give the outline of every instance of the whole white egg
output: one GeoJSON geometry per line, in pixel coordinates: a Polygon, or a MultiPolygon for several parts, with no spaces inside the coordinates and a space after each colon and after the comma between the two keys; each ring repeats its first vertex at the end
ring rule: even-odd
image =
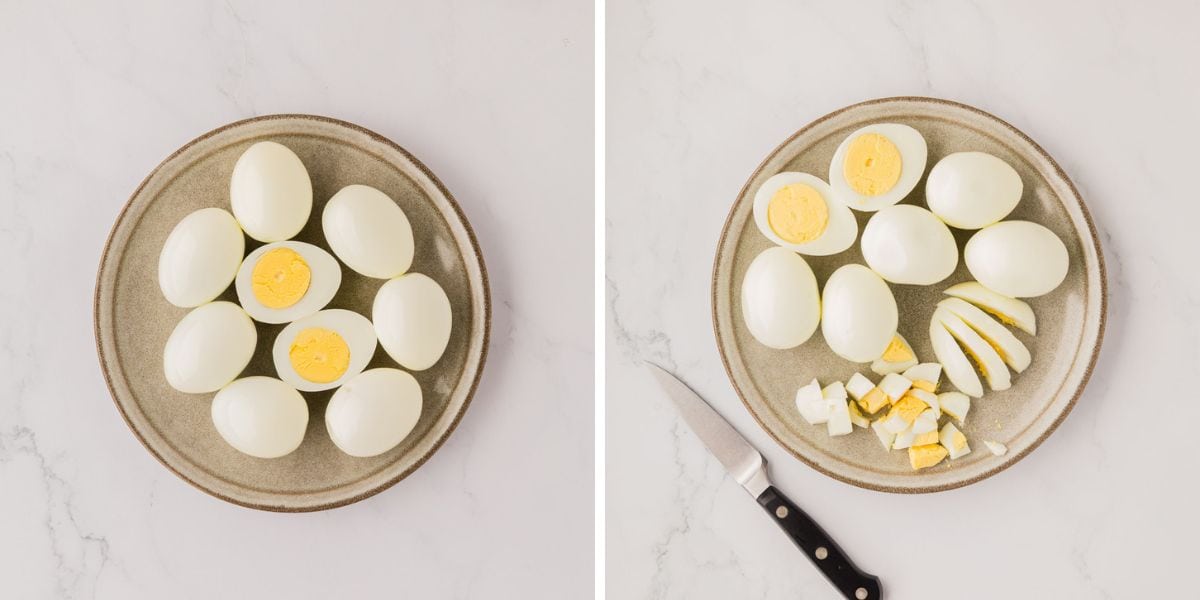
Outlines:
{"type": "Polygon", "coordinates": [[[760,253],[751,263],[742,280],[741,298],[743,319],[752,336],[765,346],[777,349],[788,349],[801,345],[810,338],[820,321],[821,301],[815,276],[804,258],[785,247],[772,247],[760,253]]]}
{"type": "Polygon", "coordinates": [[[219,208],[206,208],[195,211],[183,218],[171,231],[161,251],[158,266],[159,284],[165,298],[175,306],[190,308],[212,301],[226,289],[233,280],[243,257],[245,242],[241,228],[229,212],[219,208]]]}
{"type": "Polygon", "coordinates": [[[914,205],[904,204],[884,208],[871,217],[864,229],[861,242],[862,253],[868,266],[887,281],[900,284],[927,285],[939,282],[951,275],[957,266],[958,258],[958,249],[954,238],[948,227],[928,210],[914,205]]]}
{"type": "Polygon", "coordinates": [[[239,158],[234,167],[230,185],[230,200],[233,214],[250,238],[263,242],[274,242],[290,239],[302,230],[311,212],[313,195],[310,177],[303,163],[293,151],[280,143],[266,141],[253,144],[239,158]]]}
{"type": "Polygon", "coordinates": [[[414,252],[414,242],[410,222],[402,209],[389,196],[374,188],[363,185],[350,185],[337,192],[325,206],[322,216],[322,226],[327,241],[334,254],[353,270],[367,277],[389,279],[405,273],[411,265],[414,252]]]}
{"type": "Polygon", "coordinates": [[[280,378],[300,391],[313,392],[335,388],[363,371],[375,353],[377,342],[371,322],[358,313],[341,309],[329,309],[318,312],[288,324],[278,335],[273,346],[273,361],[280,378]]]}
{"type": "Polygon", "coordinates": [[[238,271],[235,286],[240,304],[253,319],[265,323],[285,323],[310,315],[325,307],[334,297],[340,286],[342,275],[340,266],[335,258],[324,250],[314,245],[295,241],[286,241],[264,245],[249,254],[238,271]]]}
{"type": "Polygon", "coordinates": [[[839,253],[850,247],[857,237],[858,229],[857,221],[851,210],[841,203],[833,200],[832,192],[828,184],[813,175],[795,172],[783,172],[768,178],[759,188],[755,195],[753,210],[755,222],[761,233],[776,244],[802,254],[823,256],[839,253]]]}
{"type": "Polygon", "coordinates": [[[409,273],[386,282],[378,291],[372,306],[372,321],[380,343],[392,359],[405,368],[417,371],[427,369],[438,361],[448,344],[452,327],[452,309],[446,293],[438,283],[424,274],[409,273]]]}
{"type": "Polygon", "coordinates": [[[964,249],[964,260],[970,272],[978,282],[995,292],[1016,298],[1041,296],[1055,289],[1064,280],[1069,268],[1068,251],[1060,238],[1044,226],[1026,221],[1003,221],[979,230],[968,241],[964,249]]]}
{"type": "Polygon", "coordinates": [[[419,420],[422,408],[422,392],[418,382],[411,374],[394,368],[377,368],[365,371],[347,382],[335,392],[328,404],[325,415],[326,428],[334,444],[345,453],[357,457],[369,457],[381,454],[393,448],[408,436],[419,420]]]}
{"type": "Polygon", "coordinates": [[[211,409],[213,423],[221,437],[235,449],[250,456],[269,459],[284,456],[295,450],[302,442],[306,431],[309,415],[307,403],[294,388],[275,378],[256,376],[236,380],[224,387],[214,396],[211,409]]]}
{"type": "Polygon", "coordinates": [[[851,133],[837,148],[832,159],[829,172],[830,186],[836,199],[855,210],[871,212],[896,204],[907,196],[916,186],[924,173],[928,154],[927,144],[920,132],[904,124],[883,123],[866,126],[851,133]]]}
{"type": "Polygon", "coordinates": [[[202,305],[189,312],[176,326],[170,335],[164,349],[163,358],[164,373],[169,384],[177,390],[187,393],[204,393],[213,392],[230,383],[245,369],[253,354],[257,340],[257,332],[251,319],[237,304],[220,301],[202,305]]]}
{"type": "Polygon", "coordinates": [[[881,357],[895,335],[898,324],[898,309],[893,295],[887,284],[872,270],[857,264],[847,264],[837,269],[828,279],[823,290],[821,322],[822,334],[831,350],[848,361],[859,363],[868,363],[881,357]]]}
{"type": "Polygon", "coordinates": [[[1011,213],[1021,199],[1023,184],[1020,176],[1012,166],[998,157],[982,152],[959,152],[950,154],[940,160],[932,169],[926,182],[926,199],[930,210],[948,225],[961,229],[974,230],[998,222],[1011,213]]]}

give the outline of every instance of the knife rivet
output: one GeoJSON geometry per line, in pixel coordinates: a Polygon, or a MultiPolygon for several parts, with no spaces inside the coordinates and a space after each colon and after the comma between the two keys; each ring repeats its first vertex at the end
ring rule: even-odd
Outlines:
{"type": "Polygon", "coordinates": [[[815,557],[819,560],[823,560],[827,558],[828,552],[826,548],[822,546],[817,548],[815,552],[815,557]]]}
{"type": "Polygon", "coordinates": [[[869,595],[869,591],[861,587],[856,589],[855,596],[857,600],[866,600],[869,595]]]}
{"type": "Polygon", "coordinates": [[[779,519],[785,518],[788,516],[789,512],[786,506],[780,506],[776,509],[775,513],[779,519]]]}

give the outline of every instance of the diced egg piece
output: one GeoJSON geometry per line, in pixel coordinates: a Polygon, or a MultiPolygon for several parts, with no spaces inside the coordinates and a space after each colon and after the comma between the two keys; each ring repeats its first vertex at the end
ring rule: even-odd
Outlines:
{"type": "Polygon", "coordinates": [[[942,428],[939,435],[939,442],[948,452],[951,459],[956,459],[969,454],[971,450],[964,434],[960,431],[951,423],[946,423],[942,428]]]}
{"type": "Polygon", "coordinates": [[[845,389],[850,396],[857,401],[861,400],[876,386],[867,378],[856,371],[845,384],[845,389]]]}
{"type": "Polygon", "coordinates": [[[951,383],[966,395],[977,398],[981,397],[983,393],[982,384],[968,358],[944,324],[936,316],[931,319],[929,335],[934,353],[951,383]]]}
{"type": "Polygon", "coordinates": [[[859,401],[860,407],[868,414],[874,414],[884,407],[891,403],[886,394],[879,387],[875,387],[859,401]]]}
{"type": "Polygon", "coordinates": [[[856,402],[849,402],[848,404],[849,416],[852,423],[858,427],[865,428],[870,425],[869,419],[864,416],[860,410],[856,402]]]}
{"type": "Polygon", "coordinates": [[[918,435],[928,433],[937,430],[938,422],[938,416],[934,410],[930,409],[926,409],[917,416],[912,425],[911,429],[913,433],[918,435]]]}
{"type": "Polygon", "coordinates": [[[994,391],[1002,391],[1011,387],[1011,376],[1003,360],[993,347],[960,318],[952,313],[942,308],[937,308],[934,313],[934,318],[940,320],[953,337],[959,341],[967,355],[974,359],[978,369],[987,381],[990,388],[994,391]]]}
{"type": "Polygon", "coordinates": [[[830,436],[837,436],[849,434],[853,431],[853,425],[850,416],[847,399],[825,399],[828,403],[830,412],[827,424],[827,431],[830,436]]]}
{"type": "Polygon", "coordinates": [[[837,148],[832,159],[829,171],[830,185],[836,198],[852,209],[871,212],[896,204],[910,193],[919,182],[924,172],[928,155],[927,144],[920,132],[906,125],[890,123],[867,125],[851,133],[837,148]]]}
{"type": "Polygon", "coordinates": [[[1006,364],[1019,373],[1029,366],[1031,359],[1030,352],[1022,342],[998,321],[977,307],[959,298],[947,298],[936,305],[958,316],[991,345],[1006,364]]]}
{"type": "Polygon", "coordinates": [[[895,436],[891,448],[892,450],[901,450],[906,449],[912,446],[915,435],[910,427],[894,435],[895,436]]]}
{"type": "Polygon", "coordinates": [[[896,434],[888,430],[884,423],[883,419],[875,421],[871,425],[871,429],[876,435],[885,450],[891,450],[896,434]]]}
{"type": "Polygon", "coordinates": [[[936,394],[919,389],[913,388],[908,391],[906,396],[916,398],[928,406],[930,410],[934,413],[935,419],[941,417],[941,410],[940,403],[936,394]]]}
{"type": "Polygon", "coordinates": [[[887,397],[890,402],[894,404],[911,388],[912,382],[904,376],[894,373],[886,374],[880,382],[878,387],[887,397]]]}
{"type": "Polygon", "coordinates": [[[908,449],[911,468],[917,470],[931,467],[936,465],[946,458],[948,451],[938,443],[917,446],[913,446],[908,449]]]}
{"type": "Polygon", "coordinates": [[[944,291],[946,295],[963,299],[975,305],[998,318],[1005,324],[1014,326],[1031,335],[1036,335],[1036,319],[1033,311],[1029,304],[1021,300],[1000,294],[975,281],[970,281],[954,285],[944,291]]]}
{"type": "Polygon", "coordinates": [[[960,392],[946,392],[936,396],[942,411],[957,420],[961,424],[965,423],[965,420],[970,408],[970,397],[960,392]]]}
{"type": "Polygon", "coordinates": [[[839,253],[852,246],[858,235],[857,220],[849,208],[840,202],[833,200],[833,194],[828,183],[808,173],[782,172],[767,179],[756,192],[753,208],[754,220],[761,233],[775,244],[801,254],[824,256],[839,253]]]}
{"type": "Polygon", "coordinates": [[[903,336],[897,332],[880,358],[874,361],[870,367],[872,371],[880,375],[886,375],[892,373],[899,373],[917,364],[916,355],[911,346],[903,336]]]}
{"type": "Polygon", "coordinates": [[[919,446],[938,443],[938,432],[935,428],[935,430],[923,433],[924,434],[914,434],[913,442],[912,446],[919,446]]]}
{"type": "Polygon", "coordinates": [[[817,380],[813,379],[810,383],[799,388],[796,397],[796,405],[801,416],[810,424],[815,425],[827,423],[830,416],[830,406],[823,396],[821,388],[817,380]]]}
{"type": "Polygon", "coordinates": [[[1007,453],[1008,449],[1004,444],[992,441],[983,441],[984,445],[988,448],[991,453],[996,456],[1001,456],[1007,453]]]}
{"type": "Polygon", "coordinates": [[[847,391],[843,383],[839,381],[836,381],[822,388],[822,395],[827,400],[834,400],[836,399],[843,400],[847,399],[847,391]]]}
{"type": "Polygon", "coordinates": [[[892,433],[898,433],[911,426],[919,414],[927,408],[925,404],[919,400],[906,395],[893,405],[886,418],[885,424],[892,433]]]}
{"type": "Polygon", "coordinates": [[[907,369],[902,375],[911,380],[913,388],[920,389],[932,393],[936,393],[938,385],[940,381],[942,366],[938,363],[921,363],[907,369]]]}

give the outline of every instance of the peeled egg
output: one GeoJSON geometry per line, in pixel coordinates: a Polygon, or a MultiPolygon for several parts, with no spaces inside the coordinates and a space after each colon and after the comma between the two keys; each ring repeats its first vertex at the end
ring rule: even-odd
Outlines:
{"type": "Polygon", "coordinates": [[[169,384],[177,390],[187,393],[212,393],[233,381],[245,368],[252,356],[257,342],[257,332],[249,316],[235,303],[220,301],[202,305],[189,312],[176,326],[168,338],[163,355],[164,373],[169,384]]]}
{"type": "Polygon", "coordinates": [[[841,203],[832,200],[832,192],[825,182],[807,173],[783,172],[770,177],[756,192],[753,209],[755,222],[760,232],[774,243],[799,253],[811,255],[829,255],[844,251],[852,245],[858,234],[857,221],[850,209],[841,203]]]}
{"type": "Polygon", "coordinates": [[[322,226],[326,239],[335,255],[353,270],[367,277],[389,279],[405,273],[411,265],[414,252],[413,234],[409,220],[401,208],[383,192],[365,185],[350,185],[337,192],[324,207],[322,218],[322,226]]]}
{"type": "Polygon", "coordinates": [[[1044,226],[1026,221],[1004,221],[981,229],[970,238],[964,247],[964,260],[971,273],[979,283],[1000,294],[1016,298],[1041,296],[1053,290],[1065,279],[1069,265],[1068,252],[1061,239],[1044,226]]]}
{"type": "Polygon", "coordinates": [[[278,334],[273,347],[273,360],[280,378],[300,391],[313,392],[335,388],[362,371],[374,355],[377,341],[370,321],[355,312],[339,309],[329,309],[320,311],[291,323],[278,334]]]}
{"type": "Polygon", "coordinates": [[[953,273],[958,263],[958,249],[953,236],[948,227],[929,211],[917,206],[905,204],[883,208],[871,217],[864,229],[861,244],[864,259],[871,268],[887,281],[900,284],[929,285],[943,280],[953,273]]]}
{"type": "Polygon", "coordinates": [[[816,329],[821,317],[821,301],[815,276],[806,261],[793,251],[782,247],[772,247],[760,253],[751,263],[742,281],[741,299],[743,319],[754,338],[770,348],[785,349],[796,347],[808,340],[816,329]]]}
{"type": "Polygon", "coordinates": [[[341,268],[334,257],[319,247],[301,242],[287,241],[264,245],[247,256],[237,274],[236,289],[240,304],[253,319],[265,323],[285,323],[310,315],[325,307],[333,298],[341,284],[341,268]]]}
{"type": "Polygon", "coordinates": [[[864,127],[850,134],[835,151],[829,170],[830,186],[836,198],[852,209],[871,212],[896,204],[914,189],[924,173],[928,154],[926,141],[918,131],[906,125],[884,123],[864,127]]]}
{"type": "Polygon", "coordinates": [[[416,379],[409,373],[393,368],[377,368],[363,372],[347,382],[333,394],[325,413],[326,427],[333,443],[347,454],[357,457],[369,457],[381,454],[393,448],[408,436],[419,420],[422,408],[422,391],[416,379]]]}
{"type": "Polygon", "coordinates": [[[275,378],[256,376],[236,380],[221,389],[213,398],[211,414],[214,425],[223,439],[240,452],[259,458],[277,458],[288,454],[295,450],[303,441],[309,417],[307,402],[294,388],[275,378]]]}
{"type": "Polygon", "coordinates": [[[409,273],[388,281],[378,291],[372,306],[372,318],[376,334],[385,351],[399,364],[408,369],[418,371],[429,368],[438,361],[448,344],[452,327],[452,309],[446,293],[438,283],[424,274],[409,273]]]}
{"type": "Polygon", "coordinates": [[[876,273],[864,266],[856,264],[847,264],[837,269],[826,282],[821,300],[822,309],[821,318],[822,333],[831,350],[848,361],[859,363],[870,362],[881,357],[896,333],[898,322],[898,312],[896,303],[890,288],[876,273]]]}
{"type": "Polygon", "coordinates": [[[244,251],[244,236],[237,222],[229,212],[218,208],[205,208],[193,212],[180,221],[169,235],[160,254],[158,266],[159,285],[166,299],[173,305],[186,308],[194,307],[214,300],[227,288],[237,273],[244,251]]]}
{"type": "Polygon", "coordinates": [[[312,206],[312,186],[307,170],[297,155],[287,147],[275,142],[266,141],[253,144],[239,158],[234,167],[230,185],[230,200],[233,214],[249,236],[261,242],[274,242],[289,239],[301,231],[308,220],[312,206]]]}
{"type": "Polygon", "coordinates": [[[1000,158],[981,152],[959,152],[950,154],[940,160],[931,170],[926,183],[926,199],[930,210],[948,225],[961,229],[979,229],[1002,220],[1016,207],[1022,195],[1023,185],[1021,178],[1014,168],[1000,158]]]}

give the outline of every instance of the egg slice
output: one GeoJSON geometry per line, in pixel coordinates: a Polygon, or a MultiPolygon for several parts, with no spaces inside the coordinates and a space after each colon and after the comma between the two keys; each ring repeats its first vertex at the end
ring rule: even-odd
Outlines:
{"type": "Polygon", "coordinates": [[[159,285],[165,298],[175,306],[190,308],[212,301],[225,291],[236,275],[243,256],[245,240],[241,229],[230,212],[217,208],[205,208],[193,212],[180,221],[169,234],[159,256],[158,269],[159,285]]]}
{"type": "Polygon", "coordinates": [[[926,182],[926,199],[930,210],[948,225],[961,229],[975,230],[998,222],[1011,213],[1021,198],[1023,187],[1021,178],[1014,168],[998,157],[982,152],[958,152],[950,154],[939,160],[931,170],[926,182]]]}
{"type": "Polygon", "coordinates": [[[211,417],[214,425],[223,439],[240,452],[259,458],[277,458],[291,453],[302,443],[309,418],[308,406],[303,397],[294,388],[275,378],[256,376],[236,380],[224,387],[214,396],[211,408],[211,417]]]}
{"type": "Polygon", "coordinates": [[[913,366],[904,371],[903,376],[912,381],[912,387],[930,393],[936,393],[940,379],[942,368],[940,364],[936,363],[922,363],[913,366]]]}
{"type": "Polygon", "coordinates": [[[936,308],[933,318],[939,319],[955,339],[960,343],[967,355],[973,359],[977,368],[987,381],[989,388],[996,392],[1011,388],[1011,375],[1003,360],[993,347],[959,317],[943,308],[936,308]]]}
{"type": "Polygon", "coordinates": [[[230,302],[219,301],[202,305],[192,310],[175,326],[166,343],[163,354],[163,370],[168,383],[175,389],[185,393],[202,393],[215,392],[231,382],[244,370],[253,355],[257,340],[257,332],[251,319],[239,306],[230,302]]]}
{"type": "Polygon", "coordinates": [[[963,299],[977,306],[983,310],[997,317],[1003,323],[1014,326],[1031,335],[1036,335],[1036,321],[1034,312],[1028,303],[1014,298],[997,293],[977,282],[972,281],[954,285],[944,291],[946,295],[963,299]]]}
{"type": "Polygon", "coordinates": [[[252,318],[260,322],[276,324],[293,321],[312,314],[323,308],[332,300],[341,283],[341,270],[335,258],[317,246],[301,242],[287,241],[264,245],[247,256],[238,272],[235,286],[240,304],[252,318]]]}
{"type": "Polygon", "coordinates": [[[991,453],[996,456],[1001,456],[1007,453],[1008,449],[1004,444],[992,441],[984,441],[984,445],[988,448],[991,453]]]}
{"type": "Polygon", "coordinates": [[[325,237],[334,254],[351,269],[367,277],[389,279],[404,274],[410,268],[414,253],[414,239],[410,222],[403,210],[388,196],[380,190],[364,185],[350,185],[337,192],[326,205],[322,214],[322,226],[325,237]]]}
{"type": "Polygon", "coordinates": [[[800,387],[797,392],[795,400],[798,412],[810,424],[815,425],[827,423],[830,417],[831,409],[829,402],[825,399],[822,389],[817,380],[813,379],[810,383],[800,387]]]}
{"type": "Polygon", "coordinates": [[[953,385],[966,395],[977,398],[981,397],[983,393],[982,384],[966,355],[941,320],[937,318],[935,309],[935,317],[931,319],[929,331],[930,340],[934,353],[942,367],[945,374],[953,385]]]}
{"type": "Polygon", "coordinates": [[[949,415],[963,424],[970,409],[970,397],[960,392],[946,392],[937,395],[939,405],[944,413],[949,415]]]}
{"type": "Polygon", "coordinates": [[[301,391],[313,392],[331,389],[339,386],[362,371],[374,355],[377,341],[371,322],[357,313],[339,308],[320,311],[291,323],[277,335],[273,348],[274,365],[281,379],[301,391]]]}
{"type": "Polygon", "coordinates": [[[926,142],[918,131],[906,125],[885,123],[867,126],[855,131],[842,142],[834,153],[829,172],[830,185],[836,198],[852,209],[871,212],[896,204],[914,189],[924,173],[928,154],[926,142]]]}
{"type": "MultiPolygon", "coordinates": [[[[891,291],[885,282],[871,270],[859,264],[847,264],[835,270],[826,282],[821,302],[821,327],[823,336],[831,350],[846,360],[859,363],[867,363],[881,357],[896,333],[898,314],[896,303],[891,291]]],[[[792,311],[799,311],[803,307],[794,307],[792,311]]]]}
{"type": "MultiPolygon", "coordinates": [[[[1068,251],[1061,239],[1046,227],[1036,223],[1025,221],[1003,221],[981,229],[970,238],[964,248],[964,261],[972,276],[981,284],[1000,294],[1016,298],[1041,296],[1058,287],[1065,278],[1069,267],[1068,251]]],[[[864,243],[868,234],[864,230],[864,243]]]]}
{"type": "Polygon", "coordinates": [[[334,444],[345,453],[357,457],[371,457],[387,452],[404,440],[417,424],[422,410],[422,391],[416,379],[409,373],[394,368],[378,368],[365,371],[348,381],[334,393],[327,406],[325,416],[326,428],[334,444]]]}
{"type": "Polygon", "coordinates": [[[871,217],[863,231],[861,246],[863,256],[868,266],[887,281],[900,284],[929,285],[942,281],[953,273],[958,264],[958,249],[954,238],[948,227],[929,211],[919,206],[904,204],[883,208],[871,217]]]}
{"type": "Polygon", "coordinates": [[[427,276],[419,273],[408,273],[385,283],[378,291],[372,307],[372,319],[376,334],[385,351],[400,365],[410,370],[420,371],[429,368],[439,360],[448,344],[453,322],[451,305],[445,292],[439,284],[427,276]]]}
{"type": "Polygon", "coordinates": [[[292,238],[302,230],[310,215],[312,206],[312,186],[307,170],[297,155],[284,145],[269,141],[254,143],[239,158],[234,167],[230,184],[230,201],[233,214],[245,232],[254,239],[263,242],[275,242],[292,238]]]}
{"type": "Polygon", "coordinates": [[[760,186],[755,196],[753,210],[755,222],[762,234],[776,244],[802,254],[823,256],[839,253],[850,247],[857,237],[858,225],[853,213],[843,204],[832,200],[832,193],[827,183],[807,173],[784,172],[772,176],[760,186]]]}
{"type": "Polygon", "coordinates": [[[999,322],[978,308],[958,298],[947,298],[936,305],[959,317],[989,343],[997,352],[1006,364],[1019,373],[1029,366],[1031,359],[1030,353],[1024,344],[999,322]]]}
{"type": "Polygon", "coordinates": [[[773,247],[760,253],[751,263],[742,279],[741,298],[743,319],[752,336],[765,346],[776,349],[787,349],[796,347],[808,340],[816,329],[821,317],[821,303],[815,276],[804,258],[787,248],[773,247]]]}
{"type": "Polygon", "coordinates": [[[912,366],[917,364],[916,355],[911,346],[903,336],[897,333],[889,343],[881,357],[874,361],[870,367],[872,371],[880,375],[886,375],[892,373],[899,373],[912,366]]]}

